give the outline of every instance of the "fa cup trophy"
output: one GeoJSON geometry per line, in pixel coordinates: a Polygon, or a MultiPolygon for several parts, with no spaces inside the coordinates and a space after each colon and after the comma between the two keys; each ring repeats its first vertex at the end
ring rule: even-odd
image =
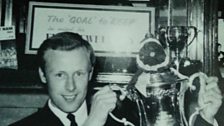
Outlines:
{"type": "MultiPolygon", "coordinates": [[[[186,76],[180,73],[175,69],[170,66],[169,58],[170,58],[166,51],[158,40],[153,38],[145,38],[141,43],[139,48],[139,52],[136,58],[136,61],[139,68],[135,75],[133,77],[131,81],[125,89],[127,95],[126,100],[126,104],[123,108],[127,110],[128,112],[122,115],[127,117],[124,122],[124,125],[134,126],[190,126],[186,118],[184,102],[185,98],[185,92],[189,89],[194,91],[196,87],[192,83],[194,79],[200,75],[207,76],[202,73],[197,73],[189,77],[186,76]]],[[[112,117],[119,121],[112,113],[111,115],[112,117]]]]}
{"type": "Polygon", "coordinates": [[[149,38],[142,42],[139,50],[139,54],[136,59],[136,60],[140,70],[141,68],[143,72],[139,76],[134,88],[132,87],[128,88],[134,92],[139,91],[139,93],[143,94],[144,98],[139,100],[136,96],[131,100],[135,100],[137,99],[139,111],[141,112],[141,117],[145,117],[140,120],[140,126],[185,126],[185,123],[187,123],[184,110],[184,94],[187,89],[187,85],[182,85],[187,78],[180,76],[175,69],[169,68],[169,57],[166,51],[157,39],[149,38]],[[144,86],[144,88],[141,87],[144,86]]]}

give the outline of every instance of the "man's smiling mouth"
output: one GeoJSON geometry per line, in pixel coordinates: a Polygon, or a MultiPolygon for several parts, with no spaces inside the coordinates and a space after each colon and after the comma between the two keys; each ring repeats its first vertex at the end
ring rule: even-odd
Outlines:
{"type": "Polygon", "coordinates": [[[65,100],[68,101],[74,101],[76,97],[76,95],[62,95],[65,100]]]}

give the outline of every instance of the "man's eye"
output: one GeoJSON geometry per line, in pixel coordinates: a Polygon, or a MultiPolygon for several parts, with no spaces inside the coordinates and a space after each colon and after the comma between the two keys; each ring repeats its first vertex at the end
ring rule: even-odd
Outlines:
{"type": "Polygon", "coordinates": [[[85,74],[85,72],[76,72],[76,76],[81,76],[85,74]]]}
{"type": "Polygon", "coordinates": [[[58,73],[57,72],[56,77],[61,78],[63,78],[65,75],[62,73],[58,73]]]}

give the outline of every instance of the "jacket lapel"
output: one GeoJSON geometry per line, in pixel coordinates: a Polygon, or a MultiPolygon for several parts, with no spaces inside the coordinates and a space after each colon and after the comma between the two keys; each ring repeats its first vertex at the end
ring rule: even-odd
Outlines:
{"type": "Polygon", "coordinates": [[[39,112],[36,113],[39,113],[39,116],[43,122],[39,122],[44,126],[63,126],[62,122],[60,120],[50,109],[47,103],[44,107],[45,108],[43,108],[37,111],[39,112]]]}

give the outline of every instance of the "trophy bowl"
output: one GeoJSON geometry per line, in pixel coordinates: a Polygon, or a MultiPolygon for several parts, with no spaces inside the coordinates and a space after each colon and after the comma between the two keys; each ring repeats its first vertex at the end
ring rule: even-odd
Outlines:
{"type": "Polygon", "coordinates": [[[184,50],[182,49],[186,46],[189,46],[192,42],[196,36],[197,35],[197,31],[196,27],[192,26],[167,26],[169,27],[161,28],[160,31],[160,40],[165,41],[168,45],[170,49],[170,50],[175,51],[179,51],[184,50]],[[191,38],[191,40],[189,40],[187,39],[191,38]],[[165,35],[164,33],[165,31],[165,35]],[[191,36],[193,37],[190,37],[191,36]]]}
{"type": "Polygon", "coordinates": [[[139,117],[139,126],[184,126],[185,122],[183,121],[185,117],[183,116],[184,112],[184,108],[183,103],[184,100],[182,96],[183,96],[185,92],[181,91],[181,85],[183,80],[179,79],[173,72],[169,71],[164,71],[166,72],[154,73],[148,73],[144,75],[143,74],[139,76],[139,78],[142,79],[140,76],[147,76],[147,78],[143,78],[149,80],[147,84],[144,84],[140,82],[146,82],[146,81],[142,80],[138,81],[137,82],[136,84],[141,83],[141,86],[142,85],[146,85],[146,95],[139,90],[138,88],[134,87],[129,89],[129,97],[132,101],[136,103],[138,107],[139,117]]]}

